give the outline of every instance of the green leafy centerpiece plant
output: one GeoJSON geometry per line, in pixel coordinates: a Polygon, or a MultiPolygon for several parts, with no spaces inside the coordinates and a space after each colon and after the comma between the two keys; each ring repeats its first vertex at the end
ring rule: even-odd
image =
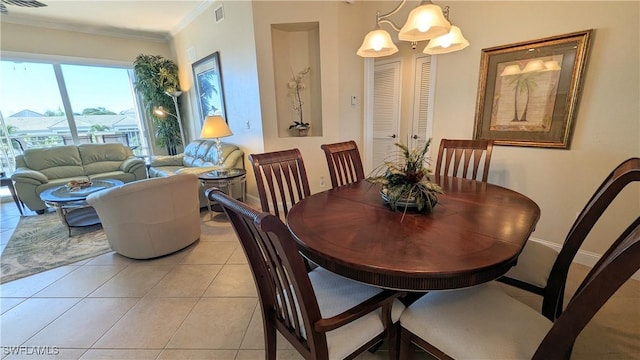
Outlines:
{"type": "Polygon", "coordinates": [[[372,183],[382,185],[381,193],[384,200],[388,202],[393,211],[401,210],[405,211],[409,208],[414,208],[418,211],[430,212],[437,203],[437,194],[443,194],[442,188],[430,180],[430,171],[427,167],[428,163],[426,156],[431,140],[429,139],[421,149],[409,149],[405,144],[395,143],[400,152],[399,161],[387,161],[372,173],[366,180],[372,183]]]}

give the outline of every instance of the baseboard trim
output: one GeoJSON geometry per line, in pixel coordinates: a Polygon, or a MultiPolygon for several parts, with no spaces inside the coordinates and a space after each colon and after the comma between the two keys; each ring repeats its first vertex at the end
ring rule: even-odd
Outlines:
{"type": "MultiPolygon", "coordinates": [[[[574,259],[574,262],[580,264],[587,266],[591,268],[598,262],[602,255],[592,252],[581,250],[579,250],[574,259]]],[[[528,240],[534,241],[543,245],[550,247],[559,252],[561,248],[559,244],[536,238],[532,237],[528,240]]],[[[640,270],[631,277],[635,280],[640,280],[640,270]]]]}

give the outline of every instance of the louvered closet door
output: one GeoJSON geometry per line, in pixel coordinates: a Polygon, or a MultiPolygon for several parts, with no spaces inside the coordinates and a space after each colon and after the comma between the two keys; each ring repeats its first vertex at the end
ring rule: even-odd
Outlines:
{"type": "MultiPolygon", "coordinates": [[[[433,91],[431,71],[431,56],[425,56],[416,58],[414,79],[415,79],[413,106],[413,113],[411,133],[412,144],[410,145],[414,148],[422,148],[427,140],[432,136],[432,126],[433,112],[432,108],[433,100],[433,91]]],[[[430,157],[434,157],[434,145],[430,145],[430,157]]]]}
{"type": "Polygon", "coordinates": [[[372,164],[374,171],[384,164],[384,160],[394,160],[393,158],[397,153],[394,143],[398,141],[399,130],[400,112],[401,72],[401,64],[400,60],[392,60],[390,61],[376,61],[374,72],[374,102],[372,152],[372,164]]]}

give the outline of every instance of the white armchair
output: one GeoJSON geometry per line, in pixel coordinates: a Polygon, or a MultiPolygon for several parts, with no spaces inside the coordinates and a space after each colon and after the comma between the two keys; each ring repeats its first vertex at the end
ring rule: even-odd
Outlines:
{"type": "Polygon", "coordinates": [[[101,221],[111,248],[119,254],[136,259],[148,259],[172,253],[189,245],[199,239],[201,233],[198,191],[200,185],[197,176],[193,174],[181,174],[175,176],[142,180],[128,183],[89,195],[86,202],[94,207],[101,221]]]}

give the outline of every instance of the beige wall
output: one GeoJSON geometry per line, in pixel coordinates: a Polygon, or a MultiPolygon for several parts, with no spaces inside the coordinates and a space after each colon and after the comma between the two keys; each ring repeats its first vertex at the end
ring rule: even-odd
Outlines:
{"type": "MultiPolygon", "coordinates": [[[[593,28],[595,30],[574,129],[570,150],[500,146],[494,148],[489,181],[524,193],[539,204],[542,215],[533,237],[560,244],[576,216],[599,184],[618,163],[632,156],[640,156],[640,74],[639,3],[602,1],[532,2],[449,1],[437,3],[441,6],[450,5],[452,22],[460,27],[471,45],[459,52],[437,56],[433,138],[435,146],[444,138],[471,138],[473,134],[481,50],[490,47],[535,39],[593,28]]],[[[611,207],[585,243],[583,250],[601,254],[620,231],[640,214],[640,184],[631,185],[611,207]]],[[[364,4],[363,16],[374,16],[376,8],[384,12],[391,10],[397,2],[369,3],[364,4]]],[[[403,17],[396,14],[393,18],[401,22],[403,17]]]]}
{"type": "Polygon", "coordinates": [[[172,57],[168,41],[152,41],[147,39],[118,37],[39,27],[9,23],[3,20],[0,25],[1,50],[7,51],[92,59],[109,60],[120,62],[126,62],[132,64],[136,56],[142,53],[147,54],[161,55],[167,57],[172,57]]]}
{"type": "Polygon", "coordinates": [[[215,22],[214,10],[220,3],[215,2],[185,28],[176,34],[172,42],[179,68],[181,85],[184,92],[182,101],[185,117],[191,121],[187,126],[187,137],[191,140],[199,137],[202,119],[199,119],[198,111],[193,83],[192,63],[218,51],[220,56],[227,120],[234,135],[222,140],[239,146],[245,154],[245,167],[248,171],[247,186],[249,194],[257,195],[254,176],[247,158],[250,153],[264,153],[263,132],[263,124],[261,120],[261,108],[258,84],[256,48],[254,38],[254,29],[251,3],[247,1],[225,1],[224,5],[225,19],[219,23],[215,22]],[[195,59],[190,58],[189,54],[195,54],[195,59]]]}

